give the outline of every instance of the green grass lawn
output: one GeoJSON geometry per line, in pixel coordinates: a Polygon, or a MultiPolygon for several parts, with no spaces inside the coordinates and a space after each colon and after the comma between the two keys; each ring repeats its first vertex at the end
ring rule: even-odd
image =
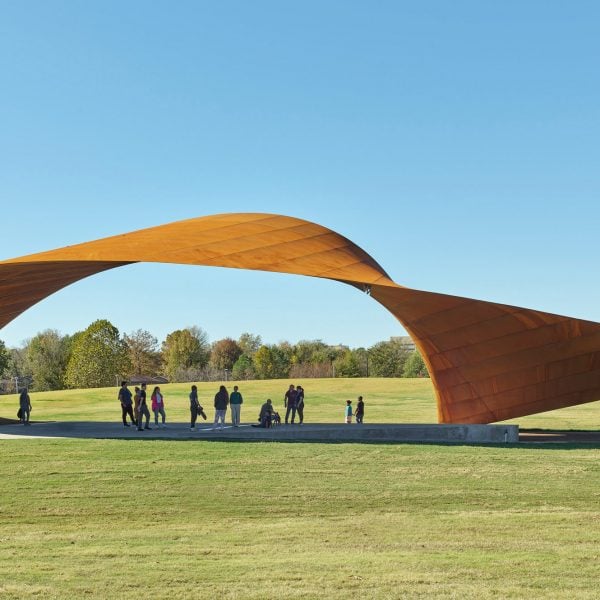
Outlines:
{"type": "MultiPolygon", "coordinates": [[[[351,399],[355,407],[357,395],[363,395],[366,403],[365,422],[378,423],[437,423],[437,411],[433,388],[429,379],[410,379],[359,378],[355,379],[314,379],[301,382],[306,391],[305,422],[343,422],[346,399],[351,399]]],[[[75,420],[120,421],[120,407],[117,398],[117,387],[88,390],[68,390],[53,392],[32,393],[32,420],[75,420]]],[[[524,428],[588,429],[600,429],[600,401],[564,409],[513,419],[506,422],[517,424],[524,428]]],[[[261,404],[270,397],[278,411],[283,412],[283,396],[291,382],[287,380],[237,382],[244,397],[242,420],[247,422],[256,420],[261,404]]],[[[168,421],[187,421],[189,417],[189,384],[168,384],[160,387],[164,394],[168,421]]],[[[213,415],[213,399],[220,383],[198,383],[199,396],[210,420],[213,415]]],[[[0,418],[15,419],[18,408],[18,398],[15,394],[0,396],[0,418]]],[[[232,390],[234,382],[227,382],[228,390],[232,390]]]]}
{"type": "MultiPolygon", "coordinates": [[[[402,444],[245,443],[206,441],[20,439],[0,441],[3,457],[0,468],[0,598],[172,598],[335,599],[358,598],[598,598],[600,586],[600,449],[592,446],[540,445],[502,447],[402,444]]],[[[307,383],[307,414],[311,421],[341,421],[344,399],[364,393],[371,421],[435,422],[435,404],[428,380],[317,380],[307,383]]],[[[32,394],[35,418],[119,420],[115,389],[32,394]]],[[[592,404],[538,416],[529,426],[585,429],[598,420],[598,405],[592,404]]],[[[245,409],[252,414],[267,394],[280,402],[287,382],[244,382],[245,409]]],[[[163,386],[170,419],[187,420],[187,385],[163,386]]],[[[0,416],[12,417],[15,396],[0,398],[0,416]]],[[[201,398],[214,396],[215,384],[201,384],[201,398]]]]}
{"type": "MultiPolygon", "coordinates": [[[[303,382],[306,392],[305,421],[310,422],[343,422],[346,400],[351,399],[355,406],[357,395],[364,395],[366,404],[366,420],[373,422],[437,422],[437,412],[432,386],[428,379],[316,379],[303,382]]],[[[68,390],[56,392],[31,393],[33,408],[32,419],[81,420],[109,421],[120,420],[120,406],[117,399],[117,387],[89,390],[68,390]]],[[[283,412],[283,397],[291,382],[286,380],[237,382],[243,395],[242,420],[253,421],[257,418],[260,406],[269,397],[278,411],[283,412]]],[[[189,417],[189,399],[190,384],[168,384],[160,387],[164,395],[168,421],[187,421],[189,417]]],[[[213,415],[213,400],[220,383],[198,383],[199,400],[206,410],[210,419],[213,415]]],[[[0,417],[15,418],[18,407],[18,397],[14,395],[0,396],[0,417]]],[[[228,381],[227,386],[231,392],[234,384],[228,381]]],[[[153,386],[148,386],[149,397],[153,386]]]]}

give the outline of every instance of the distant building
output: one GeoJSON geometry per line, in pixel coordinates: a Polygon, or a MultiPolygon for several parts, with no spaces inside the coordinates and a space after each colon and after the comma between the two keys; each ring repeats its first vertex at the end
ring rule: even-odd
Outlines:
{"type": "Polygon", "coordinates": [[[413,352],[416,351],[416,346],[413,340],[408,336],[390,336],[390,341],[394,342],[398,342],[401,346],[409,352],[413,352]]]}

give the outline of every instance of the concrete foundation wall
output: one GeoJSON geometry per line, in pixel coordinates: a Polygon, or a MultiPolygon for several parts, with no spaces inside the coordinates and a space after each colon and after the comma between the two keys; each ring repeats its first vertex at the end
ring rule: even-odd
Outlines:
{"type": "Polygon", "coordinates": [[[324,424],[282,425],[268,429],[253,427],[246,423],[235,429],[229,425],[222,430],[212,431],[210,424],[204,423],[198,426],[196,431],[191,432],[188,423],[169,423],[166,429],[138,432],[135,427],[125,428],[121,424],[112,422],[47,422],[34,423],[29,427],[14,425],[0,426],[0,437],[22,436],[138,439],[210,439],[264,441],[285,441],[380,442],[420,442],[487,443],[517,443],[519,439],[518,425],[479,425],[433,424],[324,424]]]}

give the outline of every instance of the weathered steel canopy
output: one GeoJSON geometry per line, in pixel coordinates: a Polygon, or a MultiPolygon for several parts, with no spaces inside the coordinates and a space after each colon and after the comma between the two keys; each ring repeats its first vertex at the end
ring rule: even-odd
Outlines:
{"type": "Polygon", "coordinates": [[[445,423],[487,423],[592,401],[600,399],[600,324],[518,307],[411,289],[397,285],[374,259],[348,239],[320,225],[287,216],[251,213],[215,215],[182,221],[0,262],[0,327],[4,326],[34,304],[66,286],[88,276],[110,269],[137,262],[152,262],[216,266],[296,274],[330,279],[349,284],[369,293],[400,321],[414,340],[428,367],[436,391],[439,421],[445,423]]]}

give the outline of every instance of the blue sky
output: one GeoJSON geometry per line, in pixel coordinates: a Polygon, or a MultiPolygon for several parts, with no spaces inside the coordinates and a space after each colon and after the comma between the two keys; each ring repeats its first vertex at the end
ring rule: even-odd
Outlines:
{"type": "MultiPolygon", "coordinates": [[[[243,211],[287,214],[318,222],[347,236],[375,257],[397,282],[415,288],[495,301],[600,321],[597,237],[600,211],[600,38],[597,34],[600,8],[596,2],[448,2],[356,1],[82,2],[0,2],[0,200],[2,211],[1,258],[8,258],[195,216],[243,211]]],[[[267,341],[316,339],[362,347],[404,331],[376,302],[342,284],[291,276],[172,265],[135,265],[103,274],[72,286],[37,305],[0,331],[0,339],[13,346],[49,327],[71,334],[98,318],[109,318],[123,333],[144,327],[162,340],[171,330],[199,324],[213,340],[250,331],[267,341]]]]}

